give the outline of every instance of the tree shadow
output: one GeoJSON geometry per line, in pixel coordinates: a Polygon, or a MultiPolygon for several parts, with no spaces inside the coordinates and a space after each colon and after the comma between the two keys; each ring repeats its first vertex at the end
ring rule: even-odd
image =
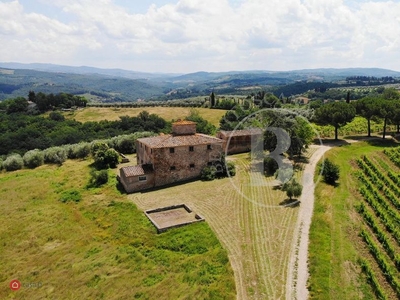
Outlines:
{"type": "Polygon", "coordinates": [[[293,162],[297,164],[303,163],[305,164],[309,163],[309,159],[307,157],[301,156],[299,157],[295,157],[293,158],[293,162]]]}
{"type": "Polygon", "coordinates": [[[280,206],[292,208],[297,207],[299,206],[301,202],[299,200],[295,199],[286,199],[282,201],[279,204],[280,206]]]}
{"type": "Polygon", "coordinates": [[[322,145],[335,147],[340,146],[338,147],[352,144],[347,141],[342,139],[334,140],[336,139],[322,139],[316,143],[318,145],[322,143],[322,145]]]}
{"type": "Polygon", "coordinates": [[[118,179],[117,182],[116,187],[118,191],[122,194],[128,194],[125,190],[124,186],[122,184],[118,179]]]}

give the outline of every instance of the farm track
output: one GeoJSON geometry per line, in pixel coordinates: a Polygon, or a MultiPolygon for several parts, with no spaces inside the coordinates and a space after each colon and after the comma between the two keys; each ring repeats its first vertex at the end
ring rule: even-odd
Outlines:
{"type": "Polygon", "coordinates": [[[309,159],[309,163],[305,167],[302,178],[303,192],[300,199],[301,203],[297,221],[294,231],[294,236],[291,245],[291,250],[290,261],[288,265],[286,292],[286,299],[308,299],[307,281],[309,276],[307,262],[308,264],[308,254],[309,232],[312,217],[314,202],[314,187],[315,189],[314,177],[316,166],[319,160],[323,157],[324,153],[330,149],[330,146],[316,146],[317,149],[309,159]]]}
{"type": "MultiPolygon", "coordinates": [[[[249,173],[249,162],[247,154],[229,158],[235,161],[237,169],[237,175],[230,179],[221,179],[210,182],[204,182],[198,181],[149,192],[127,195],[141,210],[183,203],[189,205],[195,212],[202,215],[213,230],[224,247],[227,251],[234,274],[236,285],[237,299],[285,299],[288,292],[288,286],[292,287],[292,282],[288,285],[289,263],[293,263],[292,244],[298,231],[298,216],[309,217],[311,222],[311,215],[302,215],[301,210],[308,206],[309,199],[303,201],[302,207],[284,208],[278,204],[287,198],[281,191],[272,189],[272,178],[263,179],[265,184],[258,186],[252,185],[249,173]]],[[[324,152],[329,148],[316,149],[312,147],[308,156],[313,164],[310,170],[307,164],[305,170],[300,171],[298,175],[312,174],[316,163],[324,152]]],[[[305,249],[305,263],[307,260],[307,249],[305,249]]],[[[307,264],[304,272],[307,273],[307,264]]]]}

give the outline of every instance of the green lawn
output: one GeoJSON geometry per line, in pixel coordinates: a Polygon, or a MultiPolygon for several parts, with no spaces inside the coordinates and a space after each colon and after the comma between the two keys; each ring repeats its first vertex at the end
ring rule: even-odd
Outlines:
{"type": "Polygon", "coordinates": [[[68,160],[62,167],[45,165],[33,170],[24,170],[8,173],[0,173],[0,299],[184,299],[235,299],[236,295],[233,273],[226,253],[207,223],[199,223],[169,231],[158,236],[155,229],[141,211],[116,189],[115,176],[110,176],[110,181],[105,187],[88,190],[85,187],[89,179],[89,160],[77,161],[68,160]],[[63,192],[75,190],[82,195],[82,201],[78,203],[69,202],[63,203],[59,200],[63,192]],[[42,285],[39,287],[23,287],[18,291],[13,291],[8,287],[11,279],[19,279],[23,285],[30,283],[42,285]]]}
{"type": "Polygon", "coordinates": [[[391,146],[393,142],[387,141],[382,146],[378,140],[374,145],[365,141],[333,148],[324,156],[340,166],[341,175],[338,186],[334,187],[321,182],[317,184],[315,195],[315,203],[310,235],[309,257],[310,275],[309,284],[311,299],[374,299],[374,295],[359,267],[358,259],[360,255],[360,239],[358,235],[361,224],[360,219],[355,209],[355,205],[359,200],[357,180],[354,175],[357,168],[355,160],[361,156],[383,150],[383,146],[391,146]]]}

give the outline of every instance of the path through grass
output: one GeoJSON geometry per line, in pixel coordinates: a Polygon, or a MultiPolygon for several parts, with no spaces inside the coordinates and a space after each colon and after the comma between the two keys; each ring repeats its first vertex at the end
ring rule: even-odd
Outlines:
{"type": "MultiPolygon", "coordinates": [[[[237,175],[232,179],[220,179],[210,182],[197,181],[163,189],[148,192],[132,194],[127,196],[143,210],[182,203],[189,205],[193,210],[203,215],[227,250],[235,276],[238,299],[285,299],[286,273],[293,235],[293,229],[297,220],[298,208],[283,208],[278,204],[287,198],[285,194],[269,185],[254,186],[250,184],[249,159],[249,154],[239,154],[228,158],[235,161],[237,168],[237,175]]],[[[266,180],[270,183],[274,180],[270,178],[266,180]]],[[[315,150],[311,149],[310,154],[315,150]]]]}

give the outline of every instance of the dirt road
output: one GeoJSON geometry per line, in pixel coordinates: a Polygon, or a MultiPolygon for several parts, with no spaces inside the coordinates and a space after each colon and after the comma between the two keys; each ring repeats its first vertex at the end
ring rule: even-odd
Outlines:
{"type": "MultiPolygon", "coordinates": [[[[294,231],[294,235],[289,263],[288,266],[286,292],[286,299],[296,299],[303,300],[308,299],[308,295],[307,282],[309,274],[308,271],[308,255],[309,233],[312,218],[314,203],[314,188],[315,190],[314,175],[318,161],[322,158],[325,152],[332,148],[331,146],[321,145],[313,146],[318,148],[311,157],[304,170],[302,182],[303,188],[303,192],[300,199],[301,203],[297,222],[294,231]]],[[[320,180],[317,177],[315,181],[320,180]]]]}

